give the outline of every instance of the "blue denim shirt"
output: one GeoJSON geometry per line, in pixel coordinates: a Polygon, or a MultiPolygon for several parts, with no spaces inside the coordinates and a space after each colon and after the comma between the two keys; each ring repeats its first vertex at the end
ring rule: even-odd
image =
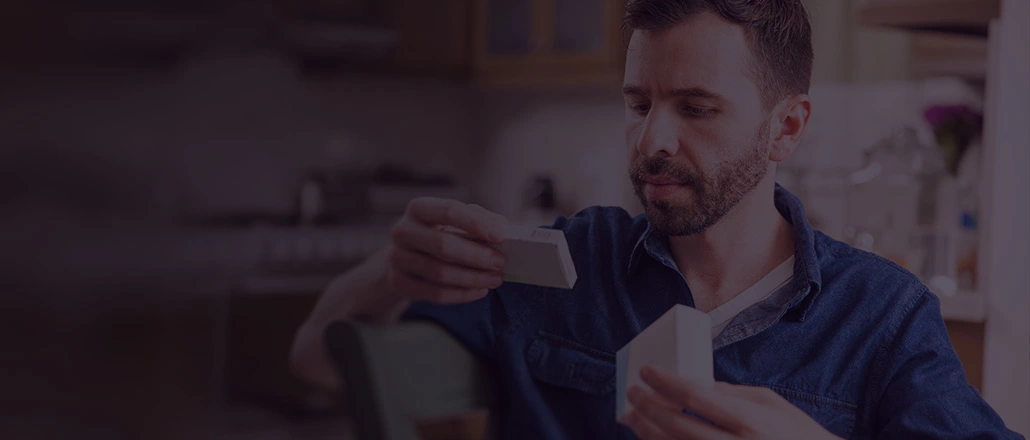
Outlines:
{"type": "MultiPolygon", "coordinates": [[[[783,289],[738,315],[713,342],[715,380],[771,388],[837,435],[847,438],[915,439],[920,438],[1017,438],[968,382],[948,338],[937,298],[917,278],[886,259],[853,248],[812,229],[797,198],[777,184],[775,202],[780,214],[792,224],[795,237],[794,288],[783,289]]],[[[404,318],[436,320],[486,361],[495,385],[497,425],[502,439],[635,439],[634,434],[616,421],[616,352],[674,304],[694,305],[690,290],[669,252],[666,238],[650,227],[644,215],[633,218],[620,208],[591,207],[570,218],[558,218],[552,227],[565,232],[579,278],[572,290],[506,283],[481,300],[459,305],[413,304],[404,318]]]]}

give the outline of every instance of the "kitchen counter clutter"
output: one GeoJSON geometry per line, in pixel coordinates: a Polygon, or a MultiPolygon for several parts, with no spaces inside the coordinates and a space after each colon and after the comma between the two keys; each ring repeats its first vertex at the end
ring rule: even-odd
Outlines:
{"type": "Polygon", "coordinates": [[[241,228],[207,228],[194,230],[184,233],[180,251],[196,267],[204,267],[239,286],[252,286],[269,285],[290,280],[298,287],[315,287],[316,281],[329,278],[344,271],[363,260],[387,244],[390,226],[358,224],[354,225],[282,227],[276,226],[253,226],[241,228]]]}

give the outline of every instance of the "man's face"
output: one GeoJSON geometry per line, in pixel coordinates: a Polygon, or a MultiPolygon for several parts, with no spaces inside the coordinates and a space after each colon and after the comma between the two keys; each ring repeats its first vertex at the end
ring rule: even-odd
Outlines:
{"type": "Polygon", "coordinates": [[[652,226],[669,235],[691,235],[704,231],[717,222],[757,186],[769,170],[769,126],[766,112],[762,108],[760,89],[748,72],[749,51],[741,28],[707,11],[662,32],[635,31],[629,45],[624,87],[627,144],[630,154],[630,177],[652,226]]]}

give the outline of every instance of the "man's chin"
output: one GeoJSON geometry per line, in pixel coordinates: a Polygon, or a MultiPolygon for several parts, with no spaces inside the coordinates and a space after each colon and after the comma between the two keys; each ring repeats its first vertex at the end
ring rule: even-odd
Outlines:
{"type": "Polygon", "coordinates": [[[648,201],[645,207],[645,215],[651,225],[659,232],[668,236],[688,236],[695,235],[707,229],[710,225],[706,217],[699,216],[699,207],[688,204],[671,203],[667,200],[659,200],[657,201],[648,201]]]}
{"type": "Polygon", "coordinates": [[[647,206],[670,213],[683,212],[692,210],[695,203],[693,195],[690,191],[683,189],[672,195],[658,198],[653,197],[644,199],[647,206]]]}

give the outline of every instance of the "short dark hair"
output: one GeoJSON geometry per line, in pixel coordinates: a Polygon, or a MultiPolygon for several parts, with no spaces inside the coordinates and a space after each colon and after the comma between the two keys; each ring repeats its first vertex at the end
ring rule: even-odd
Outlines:
{"type": "Polygon", "coordinates": [[[749,65],[761,91],[763,106],[768,110],[780,100],[795,94],[807,94],[810,86],[813,57],[811,30],[808,14],[800,0],[629,0],[623,22],[624,29],[654,31],[666,30],[702,12],[709,11],[719,14],[726,20],[741,25],[752,56],[749,65]]]}

